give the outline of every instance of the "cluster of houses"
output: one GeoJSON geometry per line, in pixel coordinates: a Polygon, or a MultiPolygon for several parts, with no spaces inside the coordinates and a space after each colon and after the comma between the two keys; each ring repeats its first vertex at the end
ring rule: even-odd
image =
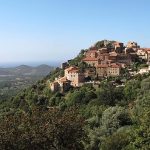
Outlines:
{"type": "MultiPolygon", "coordinates": [[[[124,44],[120,42],[115,42],[111,44],[114,45],[110,48],[104,47],[99,49],[95,47],[91,47],[86,53],[85,51],[85,59],[84,57],[83,61],[90,65],[95,67],[96,69],[96,73],[98,77],[106,77],[111,76],[116,77],[114,76],[119,76],[121,72],[121,69],[131,65],[132,63],[137,61],[137,60],[146,62],[149,66],[150,62],[150,49],[148,48],[140,48],[140,46],[135,42],[128,42],[126,46],[124,46],[124,44]]],[[[142,68],[139,73],[143,72],[147,72],[149,68],[142,68]],[[145,70],[142,70],[143,69],[145,70]]]]}
{"type": "Polygon", "coordinates": [[[81,72],[79,68],[75,66],[68,66],[67,62],[62,64],[62,68],[64,69],[64,77],[62,77],[56,78],[54,82],[50,83],[50,87],[52,91],[66,91],[71,87],[79,87],[83,85],[85,81],[85,77],[90,76],[90,73],[98,78],[105,77],[115,77],[120,75],[121,73],[121,69],[131,65],[134,61],[135,63],[137,59],[139,59],[148,63],[146,64],[150,64],[150,49],[144,48],[140,48],[136,42],[128,42],[126,46],[124,46],[124,44],[120,42],[113,42],[111,47],[103,46],[105,47],[99,48],[98,48],[94,46],[90,48],[84,53],[84,57],[81,62],[84,62],[95,69],[94,70],[88,69],[84,72],[81,72]]]}
{"type": "Polygon", "coordinates": [[[61,92],[67,91],[72,87],[79,87],[83,85],[85,76],[84,77],[84,73],[80,72],[79,68],[75,66],[71,66],[67,68],[64,71],[64,77],[56,78],[54,82],[50,83],[51,92],[52,91],[63,91],[61,92]]]}

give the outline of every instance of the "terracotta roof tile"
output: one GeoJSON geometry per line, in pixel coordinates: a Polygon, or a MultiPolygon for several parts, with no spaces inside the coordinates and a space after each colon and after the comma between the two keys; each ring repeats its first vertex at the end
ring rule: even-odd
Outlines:
{"type": "Polygon", "coordinates": [[[82,60],[84,61],[98,61],[98,58],[87,57],[82,60]]]}
{"type": "Polygon", "coordinates": [[[67,71],[68,71],[75,69],[79,69],[77,67],[71,66],[71,67],[64,69],[67,71]]]}
{"type": "Polygon", "coordinates": [[[101,64],[97,65],[97,68],[106,68],[110,65],[106,64],[101,64]]]}
{"type": "Polygon", "coordinates": [[[109,52],[110,56],[115,56],[119,55],[115,52],[110,52],[110,54],[109,52]]]}
{"type": "Polygon", "coordinates": [[[110,67],[115,68],[120,68],[120,65],[118,64],[114,64],[116,63],[112,64],[111,63],[110,67]]]}
{"type": "Polygon", "coordinates": [[[70,66],[72,67],[70,67],[64,70],[67,71],[69,72],[67,73],[73,73],[77,72],[75,73],[79,72],[79,69],[76,67],[70,66]]]}
{"type": "Polygon", "coordinates": [[[97,68],[108,68],[109,67],[114,68],[118,68],[122,67],[118,64],[113,63],[113,64],[108,65],[110,64],[101,64],[97,65],[97,68]]]}
{"type": "Polygon", "coordinates": [[[65,82],[68,81],[66,77],[64,77],[57,79],[61,82],[65,82]]]}
{"type": "Polygon", "coordinates": [[[74,69],[67,72],[71,73],[78,73],[80,71],[78,69],[74,69]]]}
{"type": "Polygon", "coordinates": [[[150,53],[150,48],[141,48],[137,50],[142,50],[146,52],[150,53]]]}

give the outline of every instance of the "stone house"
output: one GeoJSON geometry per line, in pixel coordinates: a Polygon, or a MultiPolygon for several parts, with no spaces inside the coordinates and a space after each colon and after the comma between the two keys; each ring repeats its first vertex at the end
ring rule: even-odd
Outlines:
{"type": "Polygon", "coordinates": [[[88,65],[93,66],[98,65],[100,63],[100,59],[98,57],[98,53],[97,49],[93,48],[92,48],[85,53],[85,58],[82,59],[82,61],[87,63],[88,65]]]}
{"type": "Polygon", "coordinates": [[[136,53],[140,59],[145,60],[149,59],[148,58],[148,54],[146,50],[144,49],[138,49],[136,53]]]}
{"type": "Polygon", "coordinates": [[[109,53],[104,53],[99,55],[99,59],[102,61],[106,61],[109,60],[109,53]]]}
{"type": "Polygon", "coordinates": [[[66,69],[65,70],[65,76],[70,82],[71,80],[71,85],[74,87],[78,87],[82,85],[84,82],[84,74],[80,72],[78,68],[76,67],[71,67],[73,66],[70,67],[66,69]]]}
{"type": "Polygon", "coordinates": [[[98,55],[105,53],[109,53],[109,50],[106,48],[101,48],[99,49],[98,50],[98,55]]]}
{"type": "Polygon", "coordinates": [[[128,65],[130,65],[132,62],[131,55],[130,54],[126,54],[122,53],[123,54],[118,54],[117,57],[117,61],[118,63],[122,63],[128,65]]]}
{"type": "Polygon", "coordinates": [[[99,64],[100,63],[100,59],[98,58],[87,57],[82,60],[82,61],[87,63],[87,64],[91,66],[95,66],[99,64]]]}
{"type": "Polygon", "coordinates": [[[128,45],[125,47],[130,48],[131,48],[135,50],[135,51],[139,48],[141,47],[136,43],[138,42],[130,41],[126,44],[128,45]]]}
{"type": "Polygon", "coordinates": [[[120,42],[114,42],[113,44],[114,48],[117,53],[122,53],[122,52],[124,48],[124,44],[120,42]]]}
{"type": "Polygon", "coordinates": [[[115,77],[120,75],[121,66],[117,64],[113,63],[115,64],[101,64],[96,67],[97,76],[100,77],[109,77],[110,76],[115,77]]]}
{"type": "Polygon", "coordinates": [[[83,85],[85,76],[83,75],[85,74],[81,73],[77,67],[72,66],[70,67],[66,69],[65,68],[65,73],[64,77],[58,78],[56,78],[54,82],[50,83],[50,87],[51,91],[55,92],[59,91],[64,92],[69,90],[71,86],[72,87],[73,86],[74,87],[78,87],[82,85],[83,85]]]}
{"type": "Polygon", "coordinates": [[[108,70],[108,76],[112,76],[113,77],[121,75],[120,74],[121,66],[118,64],[114,64],[116,63],[109,65],[108,70]]]}
{"type": "Polygon", "coordinates": [[[63,78],[56,78],[54,82],[50,83],[50,88],[52,92],[56,92],[59,91],[64,92],[69,90],[71,86],[69,85],[71,85],[69,80],[65,77],[61,77],[63,78]]]}
{"type": "Polygon", "coordinates": [[[109,55],[109,60],[111,60],[111,62],[117,62],[117,58],[118,54],[115,52],[110,52],[109,55]]]}
{"type": "Polygon", "coordinates": [[[147,64],[150,64],[150,48],[144,48],[145,51],[147,55],[147,64]]]}
{"type": "Polygon", "coordinates": [[[130,41],[128,42],[126,47],[129,48],[137,48],[137,43],[133,41],[130,41]]]}
{"type": "Polygon", "coordinates": [[[99,64],[96,68],[96,72],[98,77],[106,77],[107,76],[108,64],[99,64]]]}
{"type": "Polygon", "coordinates": [[[88,50],[85,55],[86,55],[87,58],[97,58],[98,56],[97,50],[95,49],[91,49],[93,50],[88,50]]]}
{"type": "Polygon", "coordinates": [[[50,88],[52,92],[54,92],[59,91],[60,87],[57,81],[53,81],[55,82],[50,83],[50,88]]]}

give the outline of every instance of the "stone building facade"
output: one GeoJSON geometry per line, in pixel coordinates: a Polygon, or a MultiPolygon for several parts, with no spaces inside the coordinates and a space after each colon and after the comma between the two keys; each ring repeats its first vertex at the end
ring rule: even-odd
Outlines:
{"type": "Polygon", "coordinates": [[[78,68],[73,66],[70,67],[65,69],[64,73],[65,71],[65,73],[64,77],[58,78],[56,78],[54,82],[50,83],[50,87],[51,91],[56,92],[56,91],[60,91],[64,92],[69,90],[70,87],[78,87],[82,85],[83,85],[84,81],[84,74],[80,72],[78,68]]]}

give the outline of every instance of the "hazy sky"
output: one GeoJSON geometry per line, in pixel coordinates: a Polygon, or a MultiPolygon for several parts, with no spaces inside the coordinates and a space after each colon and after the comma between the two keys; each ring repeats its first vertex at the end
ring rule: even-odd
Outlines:
{"type": "Polygon", "coordinates": [[[83,48],[88,48],[92,44],[99,40],[108,39],[112,40],[116,40],[126,42],[130,40],[138,42],[141,46],[146,47],[150,47],[150,0],[0,0],[0,62],[14,62],[37,61],[54,61],[65,60],[69,59],[73,57],[83,48]]]}

